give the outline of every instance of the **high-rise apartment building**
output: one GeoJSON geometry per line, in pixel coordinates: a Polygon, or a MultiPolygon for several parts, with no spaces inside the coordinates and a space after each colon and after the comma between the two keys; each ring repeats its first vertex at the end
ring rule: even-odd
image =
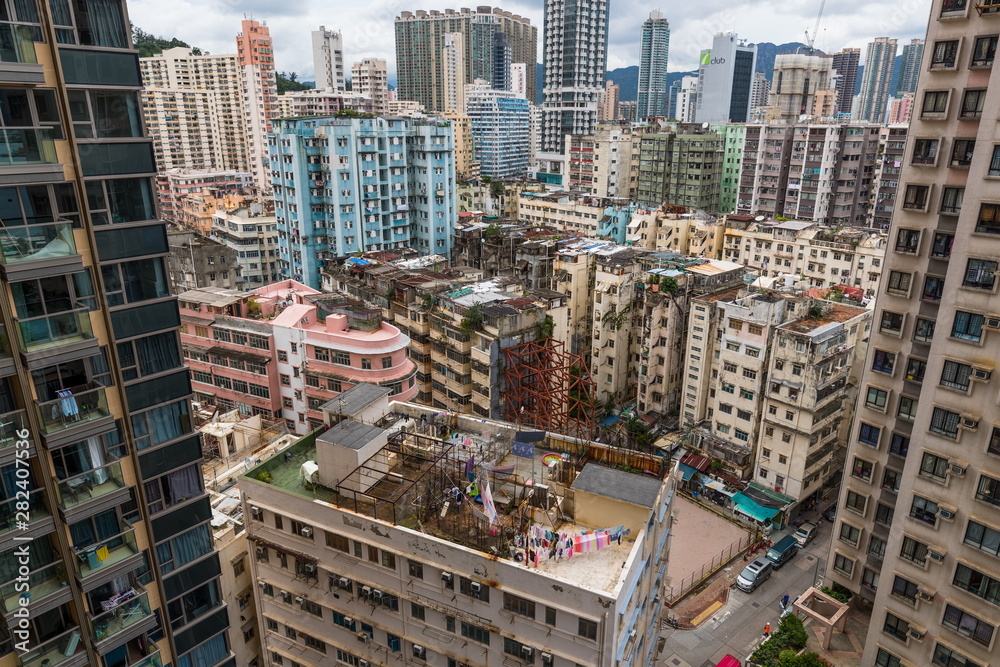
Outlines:
{"type": "Polygon", "coordinates": [[[544,75],[543,102],[544,111],[543,152],[563,154],[565,134],[592,134],[597,125],[597,103],[604,86],[607,57],[608,27],[608,0],[546,0],[545,7],[544,75]]]}
{"type": "Polygon", "coordinates": [[[833,79],[832,59],[822,56],[799,54],[780,54],[775,57],[769,100],[769,106],[766,112],[767,119],[784,123],[795,123],[812,113],[817,92],[834,88],[833,79]]]}
{"type": "Polygon", "coordinates": [[[1000,230],[1000,206],[995,179],[1000,173],[996,129],[1000,114],[1000,71],[993,65],[1000,4],[994,1],[975,3],[934,0],[925,42],[933,54],[923,61],[899,182],[900,188],[890,230],[885,276],[875,307],[875,318],[839,502],[826,581],[846,586],[873,609],[862,665],[984,665],[996,661],[998,567],[1000,462],[1000,431],[996,410],[997,362],[1000,357],[1000,299],[996,294],[1000,230]]]}
{"type": "Polygon", "coordinates": [[[670,163],[667,181],[666,204],[673,206],[682,206],[712,214],[717,214],[720,200],[722,166],[724,158],[725,138],[720,133],[697,126],[678,126],[671,147],[670,163]]]}
{"type": "Polygon", "coordinates": [[[242,277],[246,282],[248,289],[254,289],[278,281],[278,269],[277,254],[278,250],[276,220],[273,211],[268,212],[262,203],[247,203],[234,208],[225,208],[217,210],[212,214],[211,236],[237,253],[236,262],[239,266],[242,277]]]}
{"type": "Polygon", "coordinates": [[[443,111],[465,114],[466,93],[465,58],[464,35],[460,32],[445,34],[442,48],[443,82],[443,111]]]}
{"type": "Polygon", "coordinates": [[[410,247],[422,254],[449,253],[454,222],[457,218],[452,128],[446,122],[406,119],[325,117],[321,118],[281,119],[269,141],[280,254],[280,273],[316,289],[321,285],[320,271],[328,260],[368,251],[410,247]]]}
{"type": "Polygon", "coordinates": [[[612,81],[608,80],[605,85],[605,89],[599,106],[599,117],[601,121],[615,121],[618,117],[618,110],[620,98],[620,86],[616,84],[612,81]]]}
{"type": "Polygon", "coordinates": [[[262,192],[271,192],[271,180],[266,165],[267,153],[266,138],[271,129],[271,121],[278,115],[277,88],[274,60],[273,44],[267,26],[253,19],[242,20],[242,31],[237,37],[237,54],[239,69],[239,78],[243,99],[243,124],[245,128],[249,170],[252,174],[256,185],[262,192]]]}
{"type": "Polygon", "coordinates": [[[668,100],[668,88],[667,84],[670,30],[668,21],[659,10],[653,10],[643,25],[640,46],[640,66],[637,99],[637,117],[642,118],[667,116],[668,100]]]}
{"type": "Polygon", "coordinates": [[[837,107],[838,113],[850,115],[856,88],[858,67],[860,59],[860,48],[846,48],[832,55],[833,63],[833,69],[836,73],[837,107]]]}
{"type": "Polygon", "coordinates": [[[5,5],[4,20],[17,39],[5,48],[0,68],[0,91],[18,120],[3,131],[10,148],[0,160],[3,208],[0,235],[0,445],[0,572],[4,617],[0,633],[0,662],[5,665],[79,667],[86,665],[187,665],[236,666],[226,631],[240,610],[222,596],[219,581],[221,566],[211,536],[212,509],[202,481],[200,437],[191,430],[191,379],[180,352],[178,306],[169,289],[166,232],[156,210],[154,149],[139,114],[141,81],[138,55],[132,46],[124,1],[56,3],[27,1],[5,5]]]}
{"type": "Polygon", "coordinates": [[[341,31],[327,30],[323,25],[311,32],[315,83],[315,88],[329,90],[340,93],[344,92],[346,88],[343,54],[343,40],[341,31]]]}
{"type": "Polygon", "coordinates": [[[694,122],[697,105],[697,101],[699,92],[698,87],[698,77],[691,76],[681,78],[679,91],[676,100],[675,120],[682,123],[687,123],[694,122]]]}
{"type": "Polygon", "coordinates": [[[890,89],[897,48],[897,40],[885,37],[881,37],[868,44],[857,106],[853,108],[852,114],[855,119],[878,123],[884,122],[890,96],[890,89]]]}
{"type": "Polygon", "coordinates": [[[666,113],[666,117],[669,119],[677,119],[678,98],[679,98],[681,86],[681,81],[678,80],[671,84],[668,91],[668,105],[666,113]]]}
{"type": "Polygon", "coordinates": [[[351,76],[352,92],[368,97],[372,100],[373,112],[378,115],[383,115],[387,113],[388,97],[388,85],[387,62],[381,59],[367,58],[351,66],[351,76]]]}
{"type": "Polygon", "coordinates": [[[698,80],[698,95],[695,113],[695,122],[727,122],[740,123],[748,121],[752,98],[754,74],[756,65],[756,45],[747,45],[746,40],[740,40],[735,33],[716,33],[711,50],[701,50],[698,80]]]}
{"type": "Polygon", "coordinates": [[[511,83],[510,90],[514,93],[527,98],[527,84],[528,86],[527,70],[528,66],[524,63],[511,63],[510,70],[511,83]]]}
{"type": "Polygon", "coordinates": [[[157,166],[161,172],[177,169],[250,171],[250,166],[244,122],[244,100],[240,82],[240,68],[236,54],[196,55],[188,47],[176,47],[139,61],[143,81],[142,108],[148,134],[153,139],[157,166]]]}
{"type": "Polygon", "coordinates": [[[749,122],[760,122],[761,118],[755,117],[764,113],[764,109],[769,105],[770,84],[764,72],[755,71],[752,85],[750,105],[750,113],[749,122]]]}
{"type": "Polygon", "coordinates": [[[466,106],[476,159],[479,163],[481,175],[494,179],[527,177],[530,153],[530,111],[527,99],[507,90],[497,90],[483,83],[466,87],[466,106]]]}
{"type": "Polygon", "coordinates": [[[444,58],[445,35],[459,32],[463,38],[465,84],[472,84],[477,79],[493,81],[493,34],[503,32],[511,48],[511,62],[526,64],[527,85],[526,90],[529,101],[536,101],[537,27],[531,25],[530,20],[499,8],[479,5],[473,10],[465,8],[459,10],[403,11],[394,21],[399,99],[418,101],[429,111],[449,110],[445,103],[445,85],[442,79],[445,75],[444,58]]]}
{"type": "Polygon", "coordinates": [[[491,83],[494,90],[509,91],[511,87],[512,47],[505,34],[499,31],[494,33],[493,38],[493,61],[491,83]]]}
{"type": "Polygon", "coordinates": [[[893,96],[898,98],[908,93],[912,94],[916,92],[917,80],[920,69],[924,47],[924,39],[912,39],[910,43],[903,46],[899,74],[893,96]]]}

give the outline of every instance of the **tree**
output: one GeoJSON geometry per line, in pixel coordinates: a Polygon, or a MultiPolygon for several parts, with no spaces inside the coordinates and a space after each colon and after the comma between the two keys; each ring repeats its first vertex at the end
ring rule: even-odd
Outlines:
{"type": "Polygon", "coordinates": [[[140,57],[150,57],[161,53],[166,49],[180,47],[189,48],[194,55],[203,55],[202,50],[196,47],[192,47],[187,43],[175,37],[169,40],[162,37],[151,34],[132,24],[131,25],[132,35],[134,47],[138,52],[140,57]]]}
{"type": "Polygon", "coordinates": [[[546,316],[544,320],[538,323],[537,341],[541,342],[553,335],[554,328],[554,319],[550,316],[546,316]]]}
{"type": "Polygon", "coordinates": [[[470,336],[482,327],[484,322],[484,317],[482,303],[476,302],[466,310],[460,325],[462,332],[468,336],[470,336]]]}
{"type": "Polygon", "coordinates": [[[502,197],[505,193],[505,187],[503,183],[504,182],[496,181],[490,184],[490,194],[491,198],[496,199],[502,197]]]}
{"type": "Polygon", "coordinates": [[[298,75],[294,72],[282,72],[275,73],[278,95],[285,92],[296,91],[309,90],[310,86],[304,84],[297,81],[298,75]]]}

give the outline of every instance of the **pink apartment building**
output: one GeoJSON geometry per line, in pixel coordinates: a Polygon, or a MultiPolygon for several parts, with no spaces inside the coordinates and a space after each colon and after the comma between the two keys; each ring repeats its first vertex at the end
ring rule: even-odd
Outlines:
{"type": "Polygon", "coordinates": [[[238,409],[245,414],[259,414],[285,419],[289,430],[304,435],[322,423],[322,405],[358,383],[370,383],[390,388],[392,400],[410,400],[417,394],[416,364],[406,356],[409,338],[393,325],[382,321],[381,311],[344,297],[321,293],[295,281],[284,281],[249,292],[212,288],[189,290],[178,296],[182,321],[181,336],[185,358],[191,371],[195,399],[205,405],[216,405],[222,410],[238,409]]]}

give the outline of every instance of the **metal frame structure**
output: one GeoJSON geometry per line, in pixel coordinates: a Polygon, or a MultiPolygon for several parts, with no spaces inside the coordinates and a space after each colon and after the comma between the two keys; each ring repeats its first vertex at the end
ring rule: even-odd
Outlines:
{"type": "Polygon", "coordinates": [[[565,351],[565,343],[551,337],[538,341],[530,341],[505,349],[505,376],[504,419],[509,422],[566,435],[589,441],[593,439],[596,385],[582,356],[565,351]]]}

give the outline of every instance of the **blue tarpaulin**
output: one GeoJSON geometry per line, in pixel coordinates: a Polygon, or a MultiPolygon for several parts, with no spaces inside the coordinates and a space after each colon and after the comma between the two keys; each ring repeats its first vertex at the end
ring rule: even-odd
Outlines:
{"type": "Polygon", "coordinates": [[[739,492],[733,496],[732,500],[741,512],[763,523],[769,522],[773,517],[779,513],[780,509],[763,507],[742,492],[739,492]]]}
{"type": "Polygon", "coordinates": [[[618,420],[618,415],[609,415],[600,421],[600,426],[609,426],[615,424],[618,420]]]}
{"type": "Polygon", "coordinates": [[[516,456],[527,458],[533,458],[535,454],[535,447],[534,443],[527,443],[515,441],[512,444],[512,453],[516,456]]]}
{"type": "Polygon", "coordinates": [[[689,481],[696,472],[698,472],[696,469],[682,462],[678,464],[681,471],[682,471],[683,479],[685,482],[689,481]]]}

